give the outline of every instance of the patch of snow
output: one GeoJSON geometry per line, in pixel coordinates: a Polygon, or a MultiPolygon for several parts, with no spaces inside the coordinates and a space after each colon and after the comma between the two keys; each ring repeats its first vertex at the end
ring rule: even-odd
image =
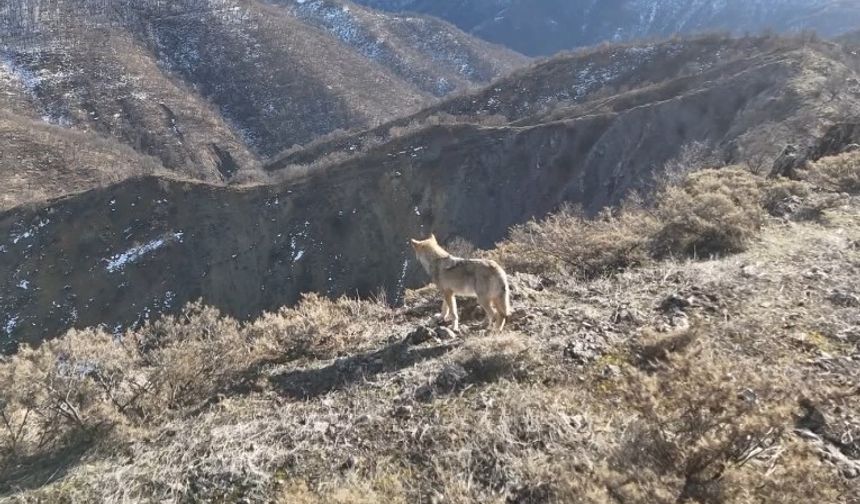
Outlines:
{"type": "Polygon", "coordinates": [[[171,308],[176,296],[176,294],[172,291],[167,291],[166,293],[165,291],[163,302],[162,300],[162,305],[164,309],[168,309],[171,308]]]}
{"type": "Polygon", "coordinates": [[[161,248],[172,241],[182,242],[183,232],[171,233],[164,237],[153,240],[141,245],[136,246],[122,253],[114,255],[110,258],[105,260],[107,263],[106,267],[107,271],[112,273],[123,270],[127,265],[132,264],[138,261],[143,257],[161,248]]]}
{"type": "Polygon", "coordinates": [[[6,323],[4,325],[4,329],[7,335],[11,335],[19,323],[19,318],[16,314],[7,319],[6,323]]]}
{"type": "Polygon", "coordinates": [[[21,280],[17,285],[20,289],[27,290],[29,289],[29,281],[25,280],[21,280]]]}
{"type": "Polygon", "coordinates": [[[407,270],[408,272],[409,260],[407,256],[403,262],[400,275],[398,281],[398,295],[403,292],[407,270]]]}
{"type": "Polygon", "coordinates": [[[50,224],[50,219],[42,219],[40,218],[38,222],[23,230],[16,233],[11,234],[10,237],[13,244],[18,244],[20,241],[31,238],[35,236],[39,230],[50,224]]]}
{"type": "Polygon", "coordinates": [[[38,75],[24,66],[19,64],[7,54],[0,54],[0,69],[14,82],[18,84],[30,94],[35,95],[37,88],[41,85],[42,81],[38,75]]]}

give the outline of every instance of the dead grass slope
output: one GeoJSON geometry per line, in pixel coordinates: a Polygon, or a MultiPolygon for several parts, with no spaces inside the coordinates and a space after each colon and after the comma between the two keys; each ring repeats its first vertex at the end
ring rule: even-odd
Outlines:
{"type": "Polygon", "coordinates": [[[380,302],[308,297],[301,303],[243,325],[197,304],[181,313],[119,336],[88,328],[22,351],[0,363],[2,487],[9,502],[176,502],[197,500],[271,502],[624,502],[856,502],[860,469],[860,383],[860,294],[860,202],[856,193],[837,192],[816,180],[854,180],[859,166],[850,155],[818,161],[805,175],[806,181],[765,180],[736,169],[698,172],[662,190],[652,204],[635,204],[591,222],[569,212],[522,227],[490,254],[505,262],[513,282],[515,315],[505,334],[486,335],[474,303],[462,304],[466,329],[458,338],[436,326],[437,297],[430,288],[411,292],[404,307],[393,309],[380,302]]]}
{"type": "Polygon", "coordinates": [[[151,52],[127,33],[107,28],[89,30],[72,27],[61,37],[47,36],[34,43],[3,51],[0,72],[13,90],[6,97],[25,101],[35,113],[29,114],[48,123],[109,138],[129,146],[141,154],[157,158],[168,170],[183,176],[214,182],[229,178],[239,170],[256,171],[260,165],[257,159],[216,110],[189,87],[165,74],[151,52]]]}
{"type": "Polygon", "coordinates": [[[0,142],[3,146],[3,155],[0,159],[0,175],[4,182],[0,197],[0,211],[24,204],[40,202],[56,197],[100,187],[132,177],[150,174],[170,174],[157,159],[138,153],[130,147],[111,139],[47,124],[43,121],[22,116],[0,112],[0,142]]]}

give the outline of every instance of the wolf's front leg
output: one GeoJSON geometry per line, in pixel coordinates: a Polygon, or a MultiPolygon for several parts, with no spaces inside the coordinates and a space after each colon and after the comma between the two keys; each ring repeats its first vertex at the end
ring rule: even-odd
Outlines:
{"type": "Polygon", "coordinates": [[[442,314],[442,320],[446,322],[450,319],[450,306],[448,300],[447,294],[443,292],[443,300],[441,316],[442,314]]]}
{"type": "Polygon", "coordinates": [[[455,332],[459,331],[459,317],[457,307],[456,298],[452,292],[447,298],[447,303],[450,309],[453,320],[453,327],[452,327],[455,332]]]}

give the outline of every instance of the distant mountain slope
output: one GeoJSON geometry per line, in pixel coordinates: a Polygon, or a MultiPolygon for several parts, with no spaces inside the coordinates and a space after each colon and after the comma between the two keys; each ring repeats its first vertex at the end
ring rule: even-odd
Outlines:
{"type": "MultiPolygon", "coordinates": [[[[288,170],[297,165],[305,165],[337,152],[342,156],[353,156],[407,130],[434,123],[488,122],[497,126],[509,123],[518,125],[539,124],[566,114],[583,115],[614,102],[611,98],[642,96],[657,96],[641,92],[649,89],[658,94],[673,96],[703,84],[756,68],[766,57],[781,58],[789,47],[799,51],[806,43],[803,39],[789,40],[777,36],[734,39],[716,35],[647,44],[622,44],[585,49],[541,61],[498,80],[492,85],[467,95],[454,97],[419,112],[373,129],[320,141],[303,149],[286,152],[265,163],[265,170],[272,171],[288,170]]],[[[831,76],[833,86],[853,71],[843,66],[831,76]]],[[[819,50],[832,51],[841,56],[847,56],[839,46],[825,44],[812,44],[819,50]]],[[[857,86],[843,86],[844,96],[850,95],[857,86]]],[[[782,89],[780,81],[767,84],[782,89]]],[[[779,145],[772,145],[770,149],[779,150],[779,145]]]]}
{"type": "MultiPolygon", "coordinates": [[[[423,278],[408,249],[408,237],[435,232],[444,240],[457,235],[485,248],[503,237],[511,225],[546,214],[564,203],[580,204],[590,213],[618,202],[633,190],[648,186],[666,164],[684,154],[686,146],[701,145],[719,162],[741,162],[760,150],[772,155],[789,143],[812,147],[835,123],[855,121],[860,114],[860,89],[856,84],[858,59],[835,44],[773,38],[699,41],[685,48],[682,40],[645,50],[665,53],[671,43],[688,59],[674,62],[677,73],[661,82],[645,83],[644,78],[670,68],[671,58],[646,59],[624,85],[517,116],[517,120],[489,126],[463,119],[459,123],[416,126],[360,149],[360,153],[284,183],[242,188],[183,183],[157,177],[135,179],[40,206],[23,207],[0,214],[0,336],[7,344],[53,337],[69,327],[103,323],[115,330],[137,324],[157,313],[174,312],[187,301],[201,298],[241,318],[296,301],[303,292],[371,295],[383,289],[393,301],[423,278]],[[719,57],[702,66],[707,46],[719,57]]],[[[547,61],[492,90],[503,100],[532,100],[546,94],[575,89],[575,68],[587,68],[582,54],[547,61]]],[[[632,47],[606,47],[591,55],[589,74],[603,75],[631,54],[632,47]]],[[[487,89],[474,95],[474,102],[486,105],[487,89]]],[[[335,150],[316,152],[322,158],[335,150]]]]}
{"type": "MultiPolygon", "coordinates": [[[[199,94],[212,102],[255,151],[266,155],[336,129],[372,125],[433,103],[434,98],[485,83],[525,63],[523,56],[476,39],[443,22],[427,18],[377,13],[341,0],[284,1],[269,3],[257,0],[182,0],[173,2],[117,0],[109,3],[87,0],[45,8],[51,1],[41,0],[42,10],[28,11],[38,22],[29,21],[30,47],[40,52],[46,43],[38,34],[50,34],[56,48],[83,46],[89,49],[99,46],[84,37],[96,27],[110,26],[112,33],[131,38],[152,55],[130,54],[132,58],[153,57],[163,71],[186,82],[199,94]]],[[[103,70],[78,63],[83,73],[93,77],[103,70]]],[[[122,79],[119,75],[99,75],[105,83],[122,79]]],[[[113,49],[122,58],[124,47],[113,49]]]]}
{"type": "Polygon", "coordinates": [[[118,141],[79,131],[48,124],[41,120],[10,113],[0,110],[0,143],[2,150],[0,157],[0,178],[3,182],[0,198],[0,211],[24,203],[44,200],[64,194],[80,192],[114,183],[129,177],[158,173],[164,170],[158,159],[142,155],[118,141]]]}
{"type": "MultiPolygon", "coordinates": [[[[252,171],[259,163],[235,131],[225,122],[219,113],[189,87],[164,73],[151,53],[128,33],[109,28],[102,30],[74,29],[65,40],[49,39],[42,43],[26,45],[0,53],[0,90],[0,102],[5,108],[44,122],[115,139],[146,155],[155,156],[168,169],[182,175],[202,180],[217,181],[231,175],[241,167],[252,171]]],[[[10,145],[0,145],[7,153],[10,145]]]]}
{"type": "MultiPolygon", "coordinates": [[[[212,182],[234,179],[257,179],[260,158],[339,129],[369,127],[421,109],[448,93],[475,88],[527,62],[525,57],[467,35],[446,23],[428,18],[377,13],[341,0],[283,1],[273,4],[257,0],[98,1],[11,0],[0,5],[0,107],[9,113],[115,140],[160,161],[166,169],[183,177],[212,182]]],[[[14,151],[19,144],[0,145],[5,155],[20,156],[35,167],[31,150],[14,151]]],[[[27,201],[7,185],[0,193],[4,201],[27,201]]],[[[88,176],[75,177],[68,190],[79,189],[88,176]]],[[[62,184],[50,184],[48,195],[62,194],[62,184]]],[[[28,171],[27,179],[38,184],[37,172],[28,171]]]]}
{"type": "Polygon", "coordinates": [[[860,2],[852,0],[726,0],[715,2],[700,0],[370,0],[357,0],[364,4],[381,9],[422,12],[444,18],[465,30],[488,40],[506,45],[525,54],[546,54],[608,40],[615,41],[700,31],[727,30],[739,33],[772,29],[780,31],[816,30],[825,35],[836,35],[856,28],[860,22],[860,2]]]}

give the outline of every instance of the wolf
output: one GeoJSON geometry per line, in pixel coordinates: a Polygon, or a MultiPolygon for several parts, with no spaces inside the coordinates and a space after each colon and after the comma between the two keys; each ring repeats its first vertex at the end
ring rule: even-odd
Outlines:
{"type": "Polygon", "coordinates": [[[438,244],[435,235],[431,234],[429,238],[422,240],[411,239],[411,244],[420,263],[443,296],[442,316],[445,321],[453,320],[453,331],[459,331],[459,319],[455,296],[477,297],[478,302],[484,310],[487,316],[488,330],[502,331],[511,313],[509,283],[505,272],[499,264],[491,260],[475,259],[468,259],[452,256],[438,244]]]}

